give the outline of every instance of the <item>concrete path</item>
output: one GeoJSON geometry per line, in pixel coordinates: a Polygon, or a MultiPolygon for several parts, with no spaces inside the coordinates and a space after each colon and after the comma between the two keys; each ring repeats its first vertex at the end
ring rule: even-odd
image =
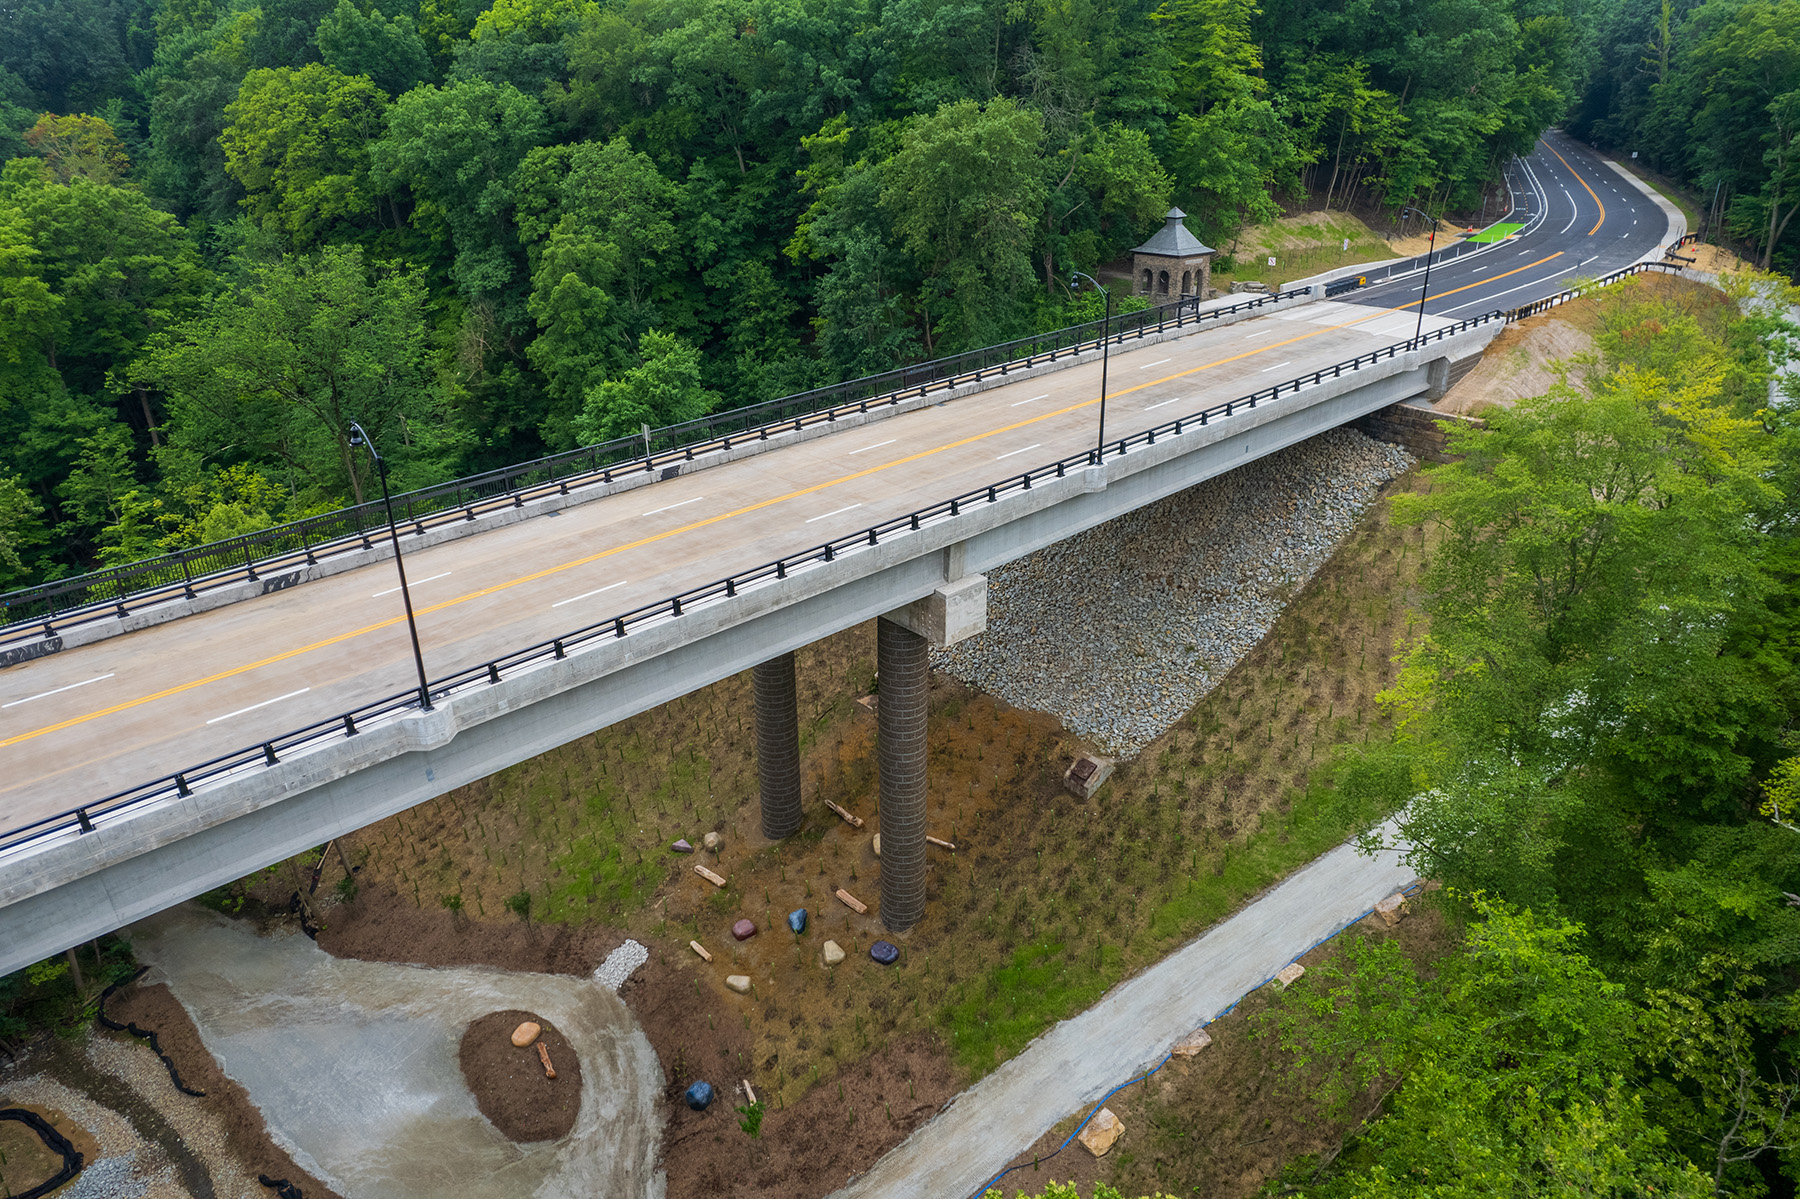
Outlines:
{"type": "MultiPolygon", "coordinates": [[[[881,1159],[870,1172],[836,1194],[838,1199],[964,1199],[1063,1118],[1092,1105],[1113,1088],[1156,1064],[1179,1038],[1212,1019],[1302,953],[1361,917],[1379,900],[1416,880],[1394,851],[1367,857],[1345,844],[1293,874],[1259,900],[1150,969],[1115,988],[1091,1009],[1052,1028],[1010,1061],[958,1097],[954,1104],[881,1159]]],[[[1390,843],[1397,835],[1389,825],[1381,831],[1390,843]]]]}
{"type": "Polygon", "coordinates": [[[128,933],[139,959],[155,967],[145,981],[166,983],[193,1019],[208,1049],[263,1113],[272,1137],[301,1165],[349,1199],[589,1199],[662,1199],[664,1179],[656,1164],[661,1130],[655,1101],[663,1079],[654,1051],[617,995],[594,980],[476,968],[439,969],[332,958],[300,934],[260,938],[248,927],[189,905],[175,908],[133,926],[128,933]],[[461,1076],[457,1050],[470,1020],[509,1007],[534,1011],[553,1021],[582,1059],[582,1095],[575,1128],[559,1140],[524,1144],[508,1141],[481,1115],[461,1076]]]}

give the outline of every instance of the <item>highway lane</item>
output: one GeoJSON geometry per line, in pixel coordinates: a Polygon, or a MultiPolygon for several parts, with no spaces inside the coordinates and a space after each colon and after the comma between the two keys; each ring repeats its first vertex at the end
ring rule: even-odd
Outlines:
{"type": "MultiPolygon", "coordinates": [[[[1086,364],[834,435],[766,453],[407,555],[427,666],[434,678],[472,665],[1085,448],[1094,438],[1099,366],[1086,364]]],[[[411,657],[391,564],[379,564],[0,671],[0,829],[16,827],[412,686],[411,657]]],[[[1119,436],[1410,337],[1416,317],[1401,284],[1387,304],[1323,302],[1113,355],[1107,429],[1119,436]]],[[[1517,267],[1499,261],[1509,248],[1489,252],[1496,269],[1433,282],[1432,295],[1459,307],[1536,277],[1553,244],[1517,267]]],[[[1559,212],[1557,190],[1543,189],[1540,230],[1559,212]]],[[[1583,193],[1588,223],[1604,224],[1600,199],[1583,193]]],[[[1564,217],[1584,211],[1572,197],[1564,217]]]]}
{"type": "MultiPolygon", "coordinates": [[[[1530,154],[1508,169],[1520,210],[1507,220],[1527,225],[1515,238],[1484,252],[1432,265],[1426,313],[1460,320],[1497,307],[1512,308],[1555,294],[1577,279],[1599,277],[1637,261],[1663,243],[1667,221],[1656,203],[1586,147],[1556,131],[1548,131],[1530,154]]],[[[1419,274],[1395,282],[1379,284],[1342,298],[1353,303],[1385,308],[1409,303],[1415,315],[1424,280],[1419,274]]]]}

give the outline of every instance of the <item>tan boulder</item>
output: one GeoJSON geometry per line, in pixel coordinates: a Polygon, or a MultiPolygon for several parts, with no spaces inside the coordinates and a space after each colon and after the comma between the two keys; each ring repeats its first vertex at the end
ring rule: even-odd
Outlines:
{"type": "Polygon", "coordinates": [[[528,1047],[536,1041],[541,1032],[541,1027],[537,1022],[527,1021],[517,1026],[511,1035],[511,1043],[516,1047],[523,1048],[528,1047]]]}
{"type": "Polygon", "coordinates": [[[1304,975],[1305,967],[1297,962],[1295,962],[1282,969],[1272,980],[1278,989],[1284,989],[1304,975]]]}
{"type": "Polygon", "coordinates": [[[1102,1108],[1083,1128],[1078,1138],[1081,1144],[1095,1157],[1104,1156],[1123,1133],[1124,1125],[1108,1108],[1102,1108]]]}
{"type": "Polygon", "coordinates": [[[822,947],[823,960],[826,966],[834,966],[844,961],[846,956],[845,951],[833,940],[827,940],[822,947]]]}
{"type": "Polygon", "coordinates": [[[725,980],[725,985],[730,989],[739,993],[748,993],[752,986],[750,976],[740,975],[730,975],[725,980]]]}
{"type": "Polygon", "coordinates": [[[1194,1057],[1211,1044],[1213,1039],[1208,1031],[1203,1028],[1194,1031],[1176,1043],[1171,1051],[1173,1056],[1185,1058],[1194,1057]]]}

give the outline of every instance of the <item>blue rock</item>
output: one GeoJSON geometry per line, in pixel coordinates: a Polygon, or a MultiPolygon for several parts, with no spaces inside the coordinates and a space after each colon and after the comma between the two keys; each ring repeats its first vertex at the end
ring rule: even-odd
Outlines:
{"type": "Polygon", "coordinates": [[[796,934],[804,933],[807,926],[808,916],[806,909],[802,908],[791,912],[787,918],[788,927],[796,934]]]}
{"type": "Polygon", "coordinates": [[[686,1102],[691,1109],[697,1111],[705,1111],[712,1101],[714,1096],[713,1087],[707,1081],[696,1081],[686,1091],[684,1097],[686,1102]]]}
{"type": "Polygon", "coordinates": [[[884,940],[878,940],[872,945],[870,951],[871,958],[879,964],[890,965],[897,961],[900,951],[891,943],[884,940]]]}

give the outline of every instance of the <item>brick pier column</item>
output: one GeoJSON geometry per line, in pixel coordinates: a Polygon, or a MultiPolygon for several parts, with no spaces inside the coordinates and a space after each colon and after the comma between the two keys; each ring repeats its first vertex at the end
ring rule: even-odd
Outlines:
{"type": "Polygon", "coordinates": [[[753,667],[758,773],[761,797],[761,824],[763,835],[775,841],[798,832],[802,818],[795,668],[795,655],[791,652],[753,667]]]}
{"type": "Polygon", "coordinates": [[[881,887],[880,914],[884,926],[896,932],[908,930],[923,917],[925,900],[927,764],[926,743],[929,640],[885,616],[877,621],[877,661],[879,674],[878,727],[878,757],[880,776],[881,887]]]}

